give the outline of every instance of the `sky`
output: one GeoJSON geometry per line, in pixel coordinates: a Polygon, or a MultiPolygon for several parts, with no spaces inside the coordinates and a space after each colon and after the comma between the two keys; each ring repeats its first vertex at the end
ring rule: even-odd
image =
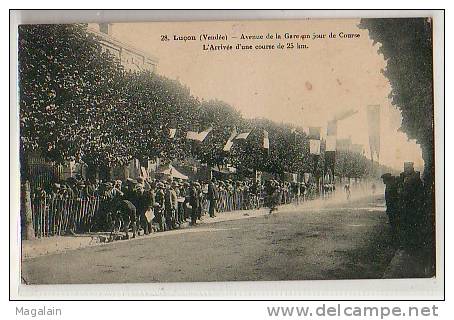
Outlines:
{"type": "Polygon", "coordinates": [[[205,100],[218,99],[229,103],[247,118],[266,118],[279,122],[290,123],[306,127],[322,126],[322,134],[326,132],[326,123],[337,113],[351,109],[358,110],[357,114],[338,123],[338,138],[351,138],[353,143],[363,144],[369,157],[368,130],[366,111],[367,105],[380,105],[381,115],[381,140],[380,163],[402,170],[404,161],[413,161],[418,168],[423,166],[420,147],[413,141],[409,141],[404,133],[398,131],[401,122],[400,113],[391,103],[388,98],[391,88],[388,81],[380,71],[386,66],[383,56],[377,53],[380,44],[374,44],[368,36],[368,31],[359,29],[357,19],[329,19],[311,20],[302,20],[191,22],[119,23],[111,24],[112,36],[158,58],[158,73],[181,82],[189,87],[193,95],[205,100]],[[261,49],[237,51],[202,51],[203,44],[257,45],[282,43],[285,47],[288,42],[306,44],[308,49],[279,49],[269,50],[261,49]],[[325,34],[335,33],[337,38],[314,39],[284,39],[284,34],[325,34]],[[228,40],[210,41],[200,41],[200,34],[226,35],[228,40]],[[240,40],[242,35],[264,35],[264,40],[240,40]],[[195,36],[197,41],[175,41],[174,36],[195,36]],[[340,32],[360,35],[355,38],[339,38],[340,32]],[[283,35],[281,39],[266,39],[267,33],[283,35]],[[167,35],[170,41],[161,41],[161,35],[167,35]]]}

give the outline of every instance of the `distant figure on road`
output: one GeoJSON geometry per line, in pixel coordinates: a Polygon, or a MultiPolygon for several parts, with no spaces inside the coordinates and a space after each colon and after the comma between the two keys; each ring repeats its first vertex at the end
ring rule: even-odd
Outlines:
{"type": "Polygon", "coordinates": [[[346,185],[345,183],[344,190],[345,191],[347,200],[350,200],[351,193],[350,189],[350,185],[347,183],[346,185]]]}
{"type": "Polygon", "coordinates": [[[280,194],[279,185],[277,181],[273,180],[268,180],[265,185],[266,199],[266,206],[270,209],[269,214],[276,210],[279,203],[279,198],[280,194]]]}

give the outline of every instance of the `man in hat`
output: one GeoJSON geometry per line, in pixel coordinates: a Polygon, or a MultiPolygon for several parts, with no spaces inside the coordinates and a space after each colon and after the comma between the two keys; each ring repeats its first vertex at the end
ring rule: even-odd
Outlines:
{"type": "Polygon", "coordinates": [[[137,238],[137,211],[135,205],[131,201],[122,199],[117,199],[116,204],[115,211],[121,215],[123,222],[123,226],[125,234],[125,239],[130,239],[129,232],[129,228],[132,224],[133,238],[137,238]]]}
{"type": "Polygon", "coordinates": [[[137,183],[137,180],[131,178],[127,178],[122,190],[124,194],[124,198],[134,203],[135,193],[135,187],[137,183]]]}
{"type": "Polygon", "coordinates": [[[147,211],[148,207],[148,197],[146,193],[145,192],[143,184],[138,183],[135,188],[135,195],[133,204],[136,206],[137,212],[138,222],[139,226],[143,229],[145,235],[148,235],[150,232],[149,226],[145,213],[147,211]]]}
{"type": "Polygon", "coordinates": [[[198,193],[198,201],[199,201],[198,205],[197,218],[198,220],[202,220],[203,201],[204,201],[205,197],[204,196],[203,187],[201,182],[200,180],[196,182],[196,186],[198,193]]]}
{"type": "Polygon", "coordinates": [[[167,183],[166,187],[165,200],[165,215],[166,225],[168,230],[171,230],[176,228],[176,216],[178,205],[177,197],[176,193],[174,189],[176,187],[176,183],[174,182],[170,182],[172,183],[167,183]]]}
{"type": "Polygon", "coordinates": [[[189,199],[190,197],[189,203],[191,207],[191,225],[196,225],[198,216],[199,206],[200,203],[199,192],[197,185],[199,183],[191,181],[191,183],[189,191],[189,199]]]}
{"type": "Polygon", "coordinates": [[[100,210],[103,214],[101,219],[98,223],[101,230],[105,230],[106,227],[110,227],[113,223],[113,229],[119,220],[123,220],[123,214],[117,210],[118,204],[123,198],[124,195],[122,191],[115,187],[113,183],[109,182],[103,183],[103,190],[101,196],[103,200],[101,202],[101,206],[100,210]]]}
{"type": "Polygon", "coordinates": [[[156,183],[151,183],[153,184],[149,184],[149,189],[145,188],[144,192],[145,212],[145,222],[147,223],[147,227],[150,233],[154,231],[153,225],[153,221],[155,214],[155,203],[156,183]]]}
{"type": "Polygon", "coordinates": [[[211,217],[215,217],[215,213],[216,203],[218,195],[218,192],[216,184],[216,179],[214,176],[209,183],[208,186],[207,199],[209,203],[208,202],[209,209],[208,209],[210,218],[211,217]]]}
{"type": "Polygon", "coordinates": [[[401,173],[402,182],[401,195],[402,216],[401,219],[401,227],[404,233],[404,245],[411,247],[417,247],[422,239],[422,232],[424,221],[423,199],[424,195],[423,187],[419,172],[415,171],[412,162],[406,162],[404,165],[404,172],[401,173]]]}
{"type": "Polygon", "coordinates": [[[177,198],[177,206],[176,221],[178,225],[181,225],[184,221],[184,209],[183,205],[184,201],[184,194],[182,190],[182,186],[178,181],[174,181],[172,186],[175,191],[177,198]]]}
{"type": "Polygon", "coordinates": [[[154,208],[155,220],[158,225],[159,231],[165,231],[165,220],[163,217],[165,209],[165,200],[164,185],[161,181],[156,184],[156,188],[155,199],[154,208]]]}
{"type": "Polygon", "coordinates": [[[115,180],[114,185],[115,188],[119,190],[122,190],[122,184],[123,184],[122,180],[115,180]]]}
{"type": "Polygon", "coordinates": [[[226,200],[227,206],[226,211],[233,211],[233,202],[234,190],[232,180],[228,179],[230,180],[227,180],[226,187],[227,195],[226,200]]]}
{"type": "Polygon", "coordinates": [[[226,196],[225,185],[224,181],[219,181],[218,194],[218,208],[217,206],[218,211],[223,212],[227,211],[226,210],[226,196]]]}

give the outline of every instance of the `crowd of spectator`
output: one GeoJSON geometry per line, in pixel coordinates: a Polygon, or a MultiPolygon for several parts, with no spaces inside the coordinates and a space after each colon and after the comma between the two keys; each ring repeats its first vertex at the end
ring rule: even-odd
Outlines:
{"type": "MultiPolygon", "coordinates": [[[[143,178],[107,181],[93,180],[85,180],[79,176],[75,176],[43,188],[38,187],[34,190],[33,197],[35,201],[43,198],[54,199],[100,199],[100,204],[93,223],[92,230],[116,232],[122,230],[128,238],[131,230],[133,237],[144,234],[175,229],[187,222],[191,225],[195,225],[206,216],[215,217],[217,212],[229,212],[239,210],[249,210],[258,209],[266,205],[272,213],[280,204],[298,203],[316,197],[318,189],[314,184],[297,183],[274,180],[269,180],[262,182],[251,179],[238,180],[228,179],[212,179],[207,181],[183,180],[175,178],[161,179],[147,179],[143,178]]],[[[325,185],[323,189],[334,191],[332,185],[325,185]]]]}

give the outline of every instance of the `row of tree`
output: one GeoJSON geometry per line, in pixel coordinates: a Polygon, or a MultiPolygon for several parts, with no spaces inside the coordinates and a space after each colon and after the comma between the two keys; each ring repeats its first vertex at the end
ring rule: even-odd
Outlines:
{"type": "MultiPolygon", "coordinates": [[[[316,160],[309,152],[309,142],[302,128],[284,124],[278,124],[266,119],[244,119],[240,113],[231,106],[219,100],[200,101],[191,95],[189,89],[178,82],[148,71],[136,72],[126,72],[117,59],[102,49],[96,36],[88,32],[85,25],[24,25],[19,27],[19,78],[21,149],[22,160],[30,151],[39,150],[47,159],[61,163],[70,159],[81,160],[90,166],[107,167],[124,164],[133,158],[144,159],[183,160],[188,157],[194,157],[207,164],[220,166],[230,164],[241,169],[266,171],[275,173],[292,172],[323,172],[323,143],[320,157],[316,160]],[[230,151],[224,151],[224,146],[235,127],[238,132],[252,131],[247,140],[237,140],[230,151]],[[214,128],[202,143],[191,141],[186,138],[187,131],[200,131],[210,127],[214,128]],[[263,133],[265,129],[269,133],[270,149],[263,148],[263,133]],[[171,129],[177,129],[174,138],[170,133],[171,129]]],[[[360,177],[376,174],[371,162],[361,154],[338,152],[336,162],[340,176],[360,177]]]]}

